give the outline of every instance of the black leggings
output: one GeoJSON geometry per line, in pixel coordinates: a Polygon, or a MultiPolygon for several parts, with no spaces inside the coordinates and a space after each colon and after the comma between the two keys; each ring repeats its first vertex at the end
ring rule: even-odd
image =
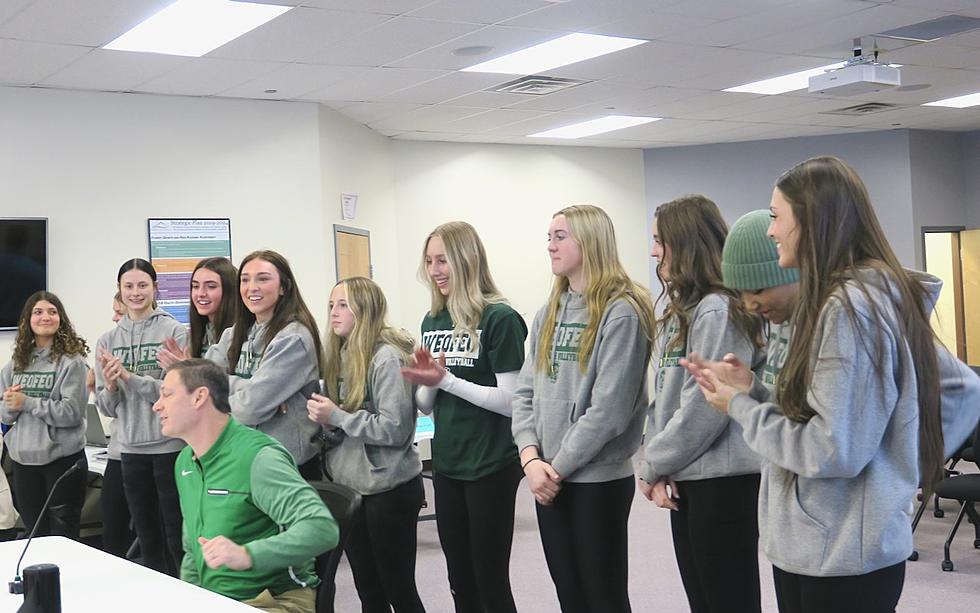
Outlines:
{"type": "Polygon", "coordinates": [[[433,479],[437,529],[441,545],[446,558],[450,585],[457,613],[516,613],[509,577],[509,565],[513,535],[516,492],[522,476],[520,465],[516,463],[496,473],[475,481],[457,480],[435,473],[433,479]]]}
{"type": "Polygon", "coordinates": [[[635,479],[631,476],[607,482],[587,483],[564,482],[552,505],[544,506],[536,503],[540,534],[549,570],[555,586],[563,613],[627,613],[631,611],[628,593],[628,519],[635,488],[635,479]]]}
{"type": "Polygon", "coordinates": [[[125,558],[135,536],[130,526],[131,516],[127,503],[123,484],[121,460],[108,459],[102,482],[102,487],[100,501],[103,527],[102,546],[103,550],[116,556],[125,558]]]}
{"type": "Polygon", "coordinates": [[[122,475],[126,498],[140,545],[144,565],[164,573],[177,576],[183,555],[182,540],[182,520],[175,480],[174,465],[178,452],[160,454],[121,454],[122,475]]]}
{"type": "Polygon", "coordinates": [[[904,584],[905,560],[896,564],[863,575],[847,576],[817,577],[789,573],[773,566],[774,585],[780,613],[893,613],[899,601],[904,584]]]}
{"type": "Polygon", "coordinates": [[[25,465],[12,461],[13,471],[13,494],[16,507],[22,518],[27,535],[29,534],[43,509],[44,503],[56,480],[79,460],[84,463],[81,469],[66,477],[58,487],[48,506],[48,510],[38,527],[36,536],[64,536],[78,540],[82,508],[85,498],[87,478],[87,460],[83,450],[44,465],[25,465]]]}
{"type": "Polygon", "coordinates": [[[692,613],[759,613],[761,606],[758,548],[758,499],[760,474],[678,482],[679,510],[670,513],[675,556],[692,613]]]}
{"type": "Polygon", "coordinates": [[[417,540],[417,519],[424,497],[421,475],[411,480],[388,491],[371,495],[363,495],[360,510],[351,522],[349,541],[345,548],[361,603],[362,613],[390,613],[393,607],[394,613],[425,613],[417,589],[415,579],[417,540]]]}

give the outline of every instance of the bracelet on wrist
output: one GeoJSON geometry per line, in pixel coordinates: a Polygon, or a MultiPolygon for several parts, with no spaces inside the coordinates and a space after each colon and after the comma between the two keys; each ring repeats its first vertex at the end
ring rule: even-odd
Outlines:
{"type": "Polygon", "coordinates": [[[522,471],[526,469],[526,466],[535,461],[543,461],[543,460],[539,455],[528,460],[522,464],[522,471]]]}

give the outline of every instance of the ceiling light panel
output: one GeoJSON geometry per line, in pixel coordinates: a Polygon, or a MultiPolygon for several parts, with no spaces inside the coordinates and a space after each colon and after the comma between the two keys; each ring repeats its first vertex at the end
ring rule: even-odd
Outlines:
{"type": "Polygon", "coordinates": [[[617,115],[611,115],[604,117],[586,121],[529,135],[534,138],[549,138],[576,139],[658,121],[663,118],[617,115]]]}
{"type": "Polygon", "coordinates": [[[965,108],[980,105],[980,92],[970,94],[944,99],[923,104],[923,106],[934,106],[954,108],[965,108]]]}
{"type": "Polygon", "coordinates": [[[199,57],[258,27],[291,9],[291,6],[278,6],[227,0],[178,0],[106,45],[104,49],[199,57]]]}
{"type": "Polygon", "coordinates": [[[838,62],[833,64],[796,72],[725,89],[722,91],[729,92],[774,95],[807,88],[810,77],[818,75],[830,70],[842,68],[846,62],[838,62]]]}
{"type": "Polygon", "coordinates": [[[523,75],[535,74],[633,47],[649,42],[641,39],[614,37],[580,33],[574,33],[509,54],[462,69],[468,72],[482,72],[523,75]]]}

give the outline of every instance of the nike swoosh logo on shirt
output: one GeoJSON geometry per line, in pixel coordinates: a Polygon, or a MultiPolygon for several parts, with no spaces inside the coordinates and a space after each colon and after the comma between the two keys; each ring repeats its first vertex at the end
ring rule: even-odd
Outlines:
{"type": "Polygon", "coordinates": [[[181,473],[182,476],[186,476],[192,474],[193,471],[189,470],[182,470],[181,473]]]}

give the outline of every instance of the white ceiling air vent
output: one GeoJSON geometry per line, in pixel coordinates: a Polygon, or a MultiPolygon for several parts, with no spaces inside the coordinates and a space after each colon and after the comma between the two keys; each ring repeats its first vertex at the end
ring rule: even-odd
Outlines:
{"type": "Polygon", "coordinates": [[[592,81],[537,75],[533,75],[520,78],[486,90],[492,92],[534,95],[545,95],[587,83],[592,81]]]}
{"type": "Polygon", "coordinates": [[[823,111],[819,114],[843,115],[848,116],[860,116],[882,112],[901,108],[901,105],[887,103],[871,102],[827,111],[823,111]]]}

